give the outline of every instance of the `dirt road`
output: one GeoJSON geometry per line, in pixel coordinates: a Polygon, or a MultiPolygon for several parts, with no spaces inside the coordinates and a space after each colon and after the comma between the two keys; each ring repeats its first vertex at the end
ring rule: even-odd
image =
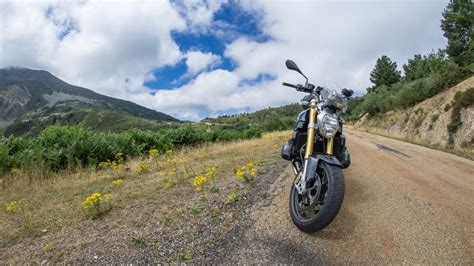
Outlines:
{"type": "Polygon", "coordinates": [[[342,263],[377,263],[470,264],[474,264],[474,162],[466,159],[442,152],[379,136],[347,129],[348,145],[353,159],[351,167],[345,170],[346,192],[343,207],[333,223],[323,231],[310,235],[298,231],[291,222],[288,211],[288,194],[292,178],[289,168],[271,186],[271,196],[267,201],[253,207],[246,222],[235,228],[227,238],[216,244],[204,257],[206,262],[227,263],[311,263],[337,264],[342,263]]]}

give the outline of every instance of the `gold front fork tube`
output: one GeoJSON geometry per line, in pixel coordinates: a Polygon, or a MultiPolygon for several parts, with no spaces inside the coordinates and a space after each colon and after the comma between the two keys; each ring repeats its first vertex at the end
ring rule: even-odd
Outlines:
{"type": "Polygon", "coordinates": [[[303,158],[307,159],[310,157],[313,152],[314,147],[315,131],[315,126],[317,114],[316,105],[316,100],[312,99],[310,103],[310,107],[309,120],[307,135],[307,141],[305,153],[305,157],[303,158]]]}
{"type": "Polygon", "coordinates": [[[332,138],[328,138],[327,144],[326,151],[327,154],[331,155],[333,154],[334,138],[335,137],[330,137],[332,138]]]}

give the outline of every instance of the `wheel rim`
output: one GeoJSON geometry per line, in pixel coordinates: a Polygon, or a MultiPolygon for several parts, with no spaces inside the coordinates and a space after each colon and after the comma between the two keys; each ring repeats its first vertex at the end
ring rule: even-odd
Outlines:
{"type": "Polygon", "coordinates": [[[319,167],[317,170],[317,174],[316,179],[312,186],[308,190],[310,191],[307,193],[315,196],[317,194],[318,184],[322,184],[319,187],[320,191],[319,196],[315,197],[311,201],[311,196],[306,196],[304,197],[298,193],[296,189],[293,184],[292,203],[292,208],[295,214],[296,218],[302,222],[306,222],[314,220],[316,218],[327,201],[327,197],[329,184],[329,180],[327,172],[323,168],[319,167]]]}

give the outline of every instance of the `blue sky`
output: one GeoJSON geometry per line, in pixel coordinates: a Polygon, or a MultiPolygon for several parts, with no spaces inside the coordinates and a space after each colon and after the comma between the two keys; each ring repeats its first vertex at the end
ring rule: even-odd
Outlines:
{"type": "Polygon", "coordinates": [[[281,86],[282,81],[297,83],[304,82],[299,75],[286,69],[284,63],[285,59],[294,59],[313,83],[338,89],[345,87],[355,90],[360,96],[370,84],[369,74],[378,56],[387,55],[397,62],[399,67],[415,54],[424,54],[445,46],[446,41],[439,26],[442,12],[447,1],[388,1],[383,0],[305,1],[240,1],[222,0],[100,1],[88,0],[80,1],[43,0],[34,2],[4,1],[0,2],[1,32],[0,67],[17,66],[47,70],[69,83],[89,88],[99,93],[131,101],[185,120],[198,120],[208,116],[251,111],[298,101],[302,94],[281,86]]]}
{"type": "MultiPolygon", "coordinates": [[[[244,37],[262,42],[268,41],[270,38],[263,33],[259,26],[259,14],[256,12],[250,12],[242,9],[237,1],[231,1],[222,5],[213,15],[213,20],[215,24],[213,31],[201,32],[181,32],[177,31],[171,33],[173,39],[178,45],[181,51],[198,51],[215,54],[221,56],[221,61],[206,70],[210,70],[218,68],[233,71],[236,67],[236,62],[224,55],[226,45],[233,42],[237,38],[244,37]],[[225,36],[215,34],[215,31],[221,30],[226,32],[225,36]]],[[[145,83],[145,86],[155,89],[166,89],[168,90],[179,87],[187,83],[197,76],[198,73],[183,78],[187,70],[185,59],[181,59],[176,65],[164,67],[153,71],[153,76],[157,79],[145,83]]],[[[268,75],[257,78],[257,82],[264,77],[268,79],[268,75]]]]}

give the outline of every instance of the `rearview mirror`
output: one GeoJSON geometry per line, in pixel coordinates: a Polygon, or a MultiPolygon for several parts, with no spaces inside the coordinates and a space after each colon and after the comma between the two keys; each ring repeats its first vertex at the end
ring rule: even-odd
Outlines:
{"type": "Polygon", "coordinates": [[[286,65],[288,69],[296,71],[302,75],[306,80],[306,84],[305,87],[308,83],[308,79],[302,72],[299,68],[294,61],[288,59],[287,61],[286,59],[286,65]]]}
{"type": "Polygon", "coordinates": [[[300,73],[301,74],[303,74],[299,68],[294,61],[290,60],[286,60],[286,66],[288,69],[296,71],[300,73]]]}

